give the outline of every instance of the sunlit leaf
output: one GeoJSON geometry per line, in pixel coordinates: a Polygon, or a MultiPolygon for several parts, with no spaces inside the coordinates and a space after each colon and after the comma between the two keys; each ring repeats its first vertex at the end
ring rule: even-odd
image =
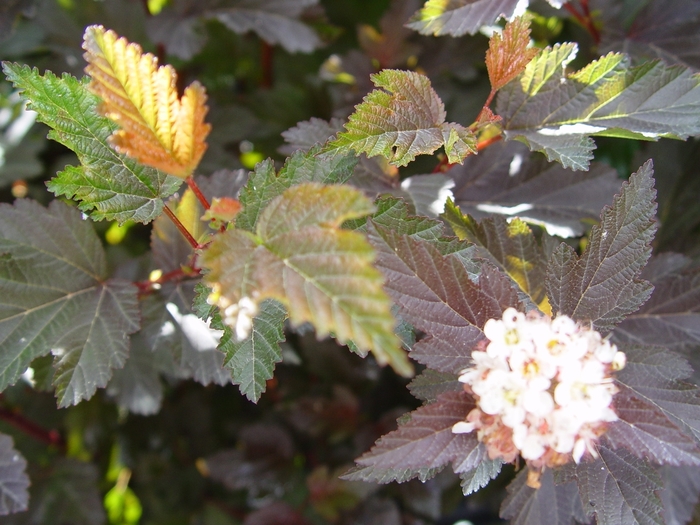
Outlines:
{"type": "Polygon", "coordinates": [[[595,146],[589,135],[615,136],[651,140],[666,137],[686,138],[700,133],[700,77],[688,69],[678,66],[667,66],[661,62],[649,62],[632,68],[629,58],[621,54],[609,54],[574,73],[565,74],[565,67],[576,57],[577,45],[568,43],[544,49],[526,68],[524,72],[502,89],[498,95],[496,113],[503,118],[503,127],[508,139],[517,138],[526,142],[532,150],[544,152],[549,160],[555,160],[572,169],[587,169],[595,146]]]}
{"type": "Polygon", "coordinates": [[[548,270],[547,291],[553,313],[561,313],[582,321],[591,321],[598,331],[608,332],[627,315],[637,310],[649,297],[653,288],[649,282],[640,278],[641,270],[651,254],[651,243],[656,227],[653,219],[656,209],[651,162],[647,162],[623,184],[620,194],[615,197],[612,205],[605,208],[601,215],[601,224],[592,229],[586,249],[579,258],[571,247],[563,243],[553,253],[548,270]]]}
{"type": "Polygon", "coordinates": [[[350,117],[344,131],[326,148],[330,151],[365,153],[370,157],[381,155],[397,166],[405,166],[421,154],[430,154],[443,145],[450,163],[461,163],[468,155],[476,153],[476,136],[458,124],[445,122],[444,105],[432,87],[428,78],[416,72],[393,70],[384,70],[371,76],[377,89],[368,94],[350,117]]]}
{"type": "MultiPolygon", "coordinates": [[[[345,220],[365,216],[373,211],[373,206],[360,192],[347,186],[324,186],[313,182],[294,186],[272,200],[257,218],[255,234],[236,228],[228,230],[214,239],[202,256],[201,263],[208,271],[204,280],[213,288],[215,301],[225,311],[231,304],[243,309],[248,302],[256,304],[266,298],[276,299],[286,305],[293,325],[312,322],[320,338],[332,333],[342,343],[352,341],[361,353],[371,350],[380,363],[389,363],[401,374],[410,375],[412,370],[393,333],[394,321],[390,311],[390,302],[383,291],[381,274],[371,266],[375,254],[362,234],[338,228],[345,220]]],[[[234,326],[241,322],[241,315],[252,315],[246,312],[226,321],[234,326]]],[[[236,335],[243,340],[248,333],[236,335]]]]}
{"type": "Polygon", "coordinates": [[[428,0],[420,11],[416,12],[410,20],[408,26],[418,31],[422,34],[440,36],[444,35],[461,36],[465,34],[475,34],[483,25],[491,25],[502,17],[510,18],[515,12],[520,0],[428,0]]]}
{"type": "Polygon", "coordinates": [[[52,353],[54,357],[56,392],[59,406],[64,407],[89,398],[110,379],[113,369],[122,367],[128,354],[128,335],[139,328],[137,288],[128,282],[107,278],[107,267],[104,251],[90,224],[82,220],[79,212],[55,200],[47,209],[32,201],[19,200],[12,206],[5,204],[0,206],[0,338],[3,350],[0,360],[0,390],[14,383],[36,357],[52,353]]]}
{"type": "Polygon", "coordinates": [[[127,220],[147,223],[159,215],[163,206],[162,200],[173,194],[181,184],[180,180],[151,168],[144,167],[134,160],[115,152],[108,144],[108,137],[117,129],[113,123],[95,113],[99,99],[87,91],[86,84],[68,75],[58,78],[49,71],[42,75],[26,66],[4,63],[3,68],[8,77],[30,102],[30,107],[38,113],[38,119],[53,128],[48,136],[75,151],[81,163],[80,167],[69,166],[48,183],[49,190],[59,195],[75,198],[83,211],[89,211],[94,220],[115,219],[122,223],[127,220]]]}
{"type": "Polygon", "coordinates": [[[156,57],[143,51],[139,45],[132,43],[101,26],[90,26],[86,29],[84,42],[85,58],[88,63],[86,71],[92,78],[88,88],[102,99],[99,111],[119,125],[120,129],[113,134],[110,141],[118,151],[136,159],[143,164],[157,168],[177,177],[186,178],[194,171],[206,149],[206,139],[211,127],[203,121],[207,110],[205,89],[196,81],[186,88],[182,97],[178,99],[176,71],[170,65],[159,67],[156,57]]]}

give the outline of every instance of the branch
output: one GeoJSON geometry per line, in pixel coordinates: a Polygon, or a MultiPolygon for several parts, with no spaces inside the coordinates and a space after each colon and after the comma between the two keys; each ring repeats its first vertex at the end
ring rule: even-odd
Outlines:
{"type": "Polygon", "coordinates": [[[48,445],[57,447],[61,454],[65,454],[66,450],[66,444],[64,439],[56,429],[47,430],[26,418],[16,411],[6,408],[0,406],[0,420],[4,421],[25,434],[48,445]]]}
{"type": "Polygon", "coordinates": [[[189,175],[185,180],[188,186],[193,192],[197,198],[206,211],[210,208],[210,204],[206,197],[196,183],[193,176],[189,175]]]}
{"type": "Polygon", "coordinates": [[[166,214],[186,239],[193,249],[197,249],[202,248],[196,240],[167,205],[163,209],[166,214]]]}

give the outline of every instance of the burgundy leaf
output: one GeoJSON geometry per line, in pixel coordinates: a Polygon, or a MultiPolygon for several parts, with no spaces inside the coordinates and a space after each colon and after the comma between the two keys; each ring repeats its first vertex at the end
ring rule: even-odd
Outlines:
{"type": "Polygon", "coordinates": [[[652,163],[648,161],[623,184],[620,194],[615,197],[612,206],[605,208],[601,215],[601,224],[592,229],[587,247],[580,259],[569,245],[562,244],[553,252],[548,271],[547,289],[553,313],[567,314],[578,321],[592,321],[597,331],[608,332],[629,314],[637,310],[650,296],[652,289],[651,283],[639,278],[642,269],[651,254],[651,243],[656,228],[653,218],[656,210],[652,163]]]}
{"type": "Polygon", "coordinates": [[[689,522],[693,515],[700,493],[700,469],[688,466],[675,467],[671,466],[665,466],[659,470],[664,480],[664,489],[661,494],[664,510],[665,525],[684,525],[689,522]]]}
{"type": "Polygon", "coordinates": [[[376,265],[386,278],[385,288],[400,309],[400,313],[417,328],[426,333],[426,338],[415,345],[410,355],[418,361],[438,371],[449,373],[457,373],[469,364],[472,349],[484,337],[481,328],[488,319],[501,317],[506,307],[519,305],[517,294],[507,277],[491,266],[484,266],[478,284],[471,281],[463,263],[455,255],[442,255],[438,249],[430,243],[412,238],[368,221],[368,230],[370,241],[377,251],[376,265]]]}
{"type": "Polygon", "coordinates": [[[452,433],[452,425],[463,420],[475,406],[472,398],[463,391],[442,394],[434,403],[422,407],[410,413],[410,419],[396,430],[380,438],[372,449],[356,460],[357,467],[344,476],[345,479],[381,482],[386,483],[396,480],[404,481],[416,477],[425,480],[451,461],[457,473],[475,468],[479,458],[470,455],[478,445],[475,433],[458,434],[452,433]]]}

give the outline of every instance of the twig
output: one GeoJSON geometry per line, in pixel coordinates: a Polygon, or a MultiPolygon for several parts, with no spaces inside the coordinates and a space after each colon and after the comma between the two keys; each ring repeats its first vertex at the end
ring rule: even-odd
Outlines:
{"type": "Polygon", "coordinates": [[[564,4],[565,9],[570,12],[573,16],[590,34],[596,44],[599,44],[601,39],[600,34],[593,21],[590,11],[588,0],[580,0],[582,13],[577,10],[572,4],[568,2],[564,4]]]}
{"type": "Polygon", "coordinates": [[[196,183],[192,175],[189,175],[185,180],[188,186],[193,192],[206,211],[210,208],[210,204],[206,197],[196,183]]]}
{"type": "Polygon", "coordinates": [[[65,441],[59,432],[54,429],[48,430],[27,419],[19,413],[4,407],[0,407],[0,419],[29,436],[48,445],[57,447],[63,455],[66,451],[66,445],[65,441]]]}
{"type": "Polygon", "coordinates": [[[160,285],[170,282],[182,280],[200,275],[202,269],[189,267],[182,267],[161,275],[158,279],[134,282],[138,289],[140,295],[146,295],[150,293],[160,285]]]}
{"type": "Polygon", "coordinates": [[[271,45],[264,41],[261,42],[261,67],[262,71],[261,88],[270,89],[273,84],[273,55],[274,49],[271,45]]]}
{"type": "Polygon", "coordinates": [[[166,204],[164,207],[164,211],[178,229],[186,239],[193,249],[197,249],[201,248],[201,246],[173,212],[172,212],[166,204]]]}

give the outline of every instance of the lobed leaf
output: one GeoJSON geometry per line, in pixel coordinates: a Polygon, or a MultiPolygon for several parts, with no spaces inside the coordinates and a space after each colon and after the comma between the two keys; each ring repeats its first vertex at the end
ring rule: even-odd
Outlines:
{"type": "Polygon", "coordinates": [[[362,217],[373,211],[373,206],[360,192],[347,186],[325,186],[315,183],[304,183],[291,187],[272,200],[257,218],[255,234],[236,228],[217,236],[203,253],[201,263],[209,272],[204,279],[219,296],[218,304],[225,308],[244,299],[258,303],[266,298],[276,299],[286,306],[293,325],[312,322],[320,338],[333,333],[341,343],[352,342],[362,354],[371,350],[381,364],[389,363],[402,375],[412,375],[412,369],[393,332],[394,322],[390,312],[390,301],[383,291],[381,274],[371,266],[375,253],[361,234],[338,228],[345,220],[362,217]]]}
{"type": "Polygon", "coordinates": [[[489,48],[486,54],[486,64],[492,91],[499,90],[524,70],[527,65],[537,54],[539,50],[535,48],[529,48],[530,42],[529,18],[525,17],[520,17],[506,24],[502,34],[494,33],[489,42],[489,48]]]}
{"type": "Polygon", "coordinates": [[[403,481],[417,477],[423,481],[436,474],[438,470],[451,462],[456,473],[460,473],[476,467],[480,454],[470,456],[473,450],[479,446],[475,434],[457,434],[452,432],[452,425],[463,420],[474,407],[473,399],[463,391],[443,394],[435,402],[417,409],[410,413],[410,418],[407,422],[400,424],[398,429],[380,438],[372,449],[356,460],[357,467],[343,476],[344,479],[380,482],[403,481]]]}
{"type": "Polygon", "coordinates": [[[377,252],[377,266],[386,278],[385,288],[399,308],[400,314],[418,329],[427,335],[414,346],[410,354],[414,359],[440,372],[456,374],[471,363],[471,351],[484,337],[481,329],[488,319],[500,317],[507,307],[519,305],[517,294],[506,276],[489,265],[484,265],[477,284],[472,282],[467,270],[458,254],[443,254],[433,243],[416,239],[383,226],[370,220],[368,226],[369,239],[377,252]]]}
{"type": "Polygon", "coordinates": [[[570,525],[587,522],[582,503],[575,483],[571,482],[556,484],[552,470],[548,469],[543,472],[540,478],[541,486],[536,490],[527,485],[528,468],[521,470],[507,488],[508,495],[501,505],[500,515],[504,518],[511,520],[512,525],[537,525],[541,524],[556,525],[570,525]]]}
{"type": "Polygon", "coordinates": [[[637,310],[649,297],[653,288],[650,283],[639,278],[642,269],[651,254],[651,243],[655,230],[654,216],[656,210],[651,161],[645,164],[623,184],[620,194],[615,197],[612,205],[601,212],[601,224],[592,229],[586,249],[579,258],[569,245],[562,244],[553,252],[547,272],[547,291],[552,310],[556,314],[564,314],[581,321],[591,321],[598,331],[608,332],[627,315],[637,310]]]}
{"type": "Polygon", "coordinates": [[[221,324],[213,324],[218,328],[226,328],[218,349],[225,354],[224,367],[230,370],[233,383],[239,385],[241,393],[253,402],[257,402],[266,389],[266,382],[273,377],[275,364],[282,360],[282,352],[279,344],[285,340],[283,328],[287,313],[283,305],[273,300],[265,300],[260,305],[260,312],[254,317],[250,335],[242,341],[236,340],[231,329],[221,324]]]}
{"type": "Polygon", "coordinates": [[[118,151],[136,159],[141,163],[164,171],[170,174],[184,179],[193,173],[206,149],[206,139],[211,127],[203,121],[207,111],[205,90],[197,81],[186,88],[182,97],[178,98],[176,82],[177,74],[172,66],[158,66],[158,58],[148,53],[144,53],[139,45],[129,42],[112,31],[97,25],[86,27],[83,46],[86,51],[84,57],[87,62],[86,73],[92,77],[88,88],[103,100],[99,111],[121,127],[111,136],[111,143],[118,151]]]}
{"type": "Polygon", "coordinates": [[[444,36],[442,35],[461,36],[467,34],[475,35],[483,25],[492,25],[501,17],[509,18],[514,15],[520,2],[516,0],[427,0],[424,6],[410,18],[407,26],[425,35],[444,36]]]}
{"type": "Polygon", "coordinates": [[[54,356],[54,380],[59,407],[65,407],[91,397],[97,389],[105,386],[112,375],[112,370],[123,366],[128,353],[128,335],[139,329],[139,316],[136,287],[130,283],[114,279],[107,280],[107,269],[104,251],[91,225],[83,220],[79,212],[55,200],[47,209],[32,201],[17,200],[14,205],[0,204],[0,334],[3,350],[0,360],[0,390],[14,383],[35,358],[51,352],[54,356]]]}
{"type": "Polygon", "coordinates": [[[48,189],[58,195],[63,195],[78,200],[80,209],[90,213],[94,220],[117,220],[122,223],[128,220],[147,223],[162,213],[163,199],[175,193],[181,184],[180,180],[153,169],[141,165],[134,160],[114,151],[108,144],[108,138],[116,129],[114,124],[94,112],[99,100],[87,90],[85,83],[65,74],[61,79],[47,71],[43,76],[28,67],[4,62],[3,68],[7,76],[29,102],[29,107],[38,113],[38,119],[52,128],[48,136],[76,152],[81,163],[80,167],[69,166],[48,183],[48,189]]]}
{"type": "Polygon", "coordinates": [[[24,511],[28,508],[29,495],[28,488],[30,484],[30,480],[26,473],[27,462],[24,458],[14,447],[13,439],[9,436],[0,433],[0,515],[5,515],[24,511]]]}
{"type": "Polygon", "coordinates": [[[543,152],[549,160],[556,160],[566,167],[576,170],[587,169],[595,146],[589,135],[614,136],[652,140],[662,137],[686,138],[700,133],[700,77],[688,69],[678,66],[667,66],[661,62],[649,62],[632,68],[626,55],[610,53],[575,73],[564,74],[565,67],[575,58],[578,47],[574,44],[559,44],[544,50],[529,63],[524,72],[502,89],[499,93],[496,113],[503,118],[503,128],[508,139],[518,138],[528,144],[529,149],[543,152]]]}
{"type": "Polygon", "coordinates": [[[476,136],[469,130],[455,123],[446,123],[444,105],[432,87],[428,78],[416,72],[385,69],[371,77],[374,84],[380,88],[369,93],[358,106],[345,125],[346,131],[339,133],[337,138],[327,146],[327,151],[366,153],[369,158],[380,154],[397,166],[405,166],[421,154],[430,154],[443,145],[450,163],[461,163],[468,155],[476,153],[476,136]]]}
{"type": "Polygon", "coordinates": [[[633,456],[630,452],[620,449],[614,451],[600,444],[598,450],[600,457],[594,461],[583,462],[575,466],[575,478],[579,488],[581,500],[586,503],[584,509],[589,519],[595,516],[597,523],[603,525],[660,525],[664,523],[662,516],[662,505],[658,494],[662,487],[661,479],[657,471],[646,462],[633,456]]]}

